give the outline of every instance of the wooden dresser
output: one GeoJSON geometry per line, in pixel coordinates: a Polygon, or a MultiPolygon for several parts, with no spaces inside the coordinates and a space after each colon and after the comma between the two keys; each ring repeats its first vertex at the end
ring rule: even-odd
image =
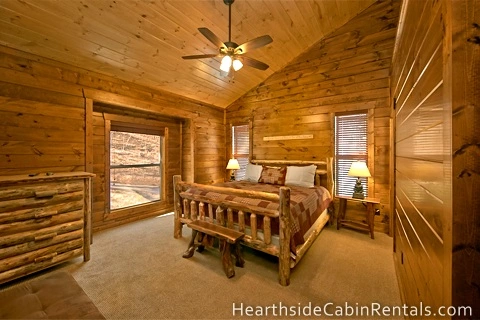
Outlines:
{"type": "Polygon", "coordinates": [[[26,175],[0,176],[0,284],[54,265],[83,254],[83,260],[87,262],[90,258],[91,217],[91,179],[95,174],[83,172],[64,172],[60,173],[42,173],[32,176],[26,175]]]}

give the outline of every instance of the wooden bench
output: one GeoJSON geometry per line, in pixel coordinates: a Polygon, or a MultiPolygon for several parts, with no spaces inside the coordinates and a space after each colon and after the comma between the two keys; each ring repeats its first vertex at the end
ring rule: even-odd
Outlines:
{"type": "Polygon", "coordinates": [[[188,249],[183,253],[183,258],[189,258],[193,256],[196,247],[198,247],[197,251],[202,252],[204,248],[203,241],[202,243],[205,234],[219,239],[220,244],[221,258],[224,271],[227,277],[230,278],[235,275],[234,267],[232,261],[232,250],[236,260],[235,266],[242,267],[244,266],[244,260],[241,253],[239,241],[244,237],[244,233],[231,229],[200,220],[194,220],[186,225],[192,229],[192,237],[188,249]],[[195,241],[198,233],[200,233],[199,242],[195,241]]]}

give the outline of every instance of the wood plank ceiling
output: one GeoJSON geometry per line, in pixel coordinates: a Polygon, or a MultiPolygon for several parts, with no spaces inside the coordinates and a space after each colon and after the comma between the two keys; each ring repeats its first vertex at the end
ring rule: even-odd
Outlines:
{"type": "Polygon", "coordinates": [[[51,59],[108,75],[127,81],[176,94],[205,103],[225,108],[248,91],[255,87],[325,36],[338,28],[374,2],[373,0],[236,0],[232,7],[232,41],[240,44],[266,34],[273,38],[273,42],[267,46],[248,52],[248,56],[268,64],[271,68],[262,71],[246,66],[236,73],[233,79],[221,76],[219,71],[220,57],[198,60],[183,60],[181,56],[188,55],[217,53],[218,49],[196,29],[200,27],[207,27],[223,41],[228,41],[228,6],[221,0],[63,0],[0,0],[0,44],[51,59]]]}

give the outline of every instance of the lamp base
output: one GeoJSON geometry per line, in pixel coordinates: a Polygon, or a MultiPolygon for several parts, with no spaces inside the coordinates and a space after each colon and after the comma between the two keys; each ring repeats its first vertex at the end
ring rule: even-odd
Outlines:
{"type": "Polygon", "coordinates": [[[364,199],[365,198],[363,193],[355,192],[354,192],[352,196],[352,198],[360,199],[364,199]]]}
{"type": "Polygon", "coordinates": [[[230,181],[235,181],[235,174],[234,170],[232,170],[230,178],[230,181]]]}

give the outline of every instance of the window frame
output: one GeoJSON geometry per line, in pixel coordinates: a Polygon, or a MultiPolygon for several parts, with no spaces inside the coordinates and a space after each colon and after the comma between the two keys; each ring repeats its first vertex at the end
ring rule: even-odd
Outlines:
{"type": "Polygon", "coordinates": [[[130,215],[134,212],[144,212],[154,210],[163,206],[167,203],[166,194],[166,167],[167,155],[166,155],[168,136],[168,128],[164,127],[156,127],[138,123],[137,124],[133,118],[131,122],[105,119],[105,207],[106,219],[113,219],[130,215]],[[160,200],[153,201],[136,205],[115,209],[111,209],[110,202],[111,202],[110,177],[111,170],[110,161],[111,152],[110,139],[110,131],[119,131],[135,133],[158,135],[162,137],[160,167],[161,172],[160,195],[160,200]]]}
{"type": "Polygon", "coordinates": [[[348,174],[349,164],[347,167],[339,165],[339,160],[348,160],[350,163],[357,160],[364,161],[367,165],[372,176],[372,178],[362,179],[362,184],[364,188],[365,197],[370,197],[373,192],[373,185],[372,180],[374,172],[373,171],[373,152],[372,147],[373,121],[369,120],[373,115],[371,110],[355,110],[357,111],[343,112],[339,112],[334,114],[333,134],[334,146],[335,180],[335,196],[352,196],[353,192],[353,187],[357,178],[346,176],[345,170],[348,174]],[[365,115],[365,153],[361,153],[345,155],[338,155],[338,121],[339,117],[348,116],[353,116],[356,115],[365,115]],[[351,185],[351,190],[347,187],[340,188],[339,179],[343,179],[347,179],[349,185],[351,185]],[[343,175],[339,172],[342,171],[343,175]]]}
{"type": "MultiPolygon", "coordinates": [[[[235,179],[238,180],[245,176],[246,165],[250,162],[252,154],[252,130],[251,121],[246,122],[241,122],[230,125],[230,142],[229,146],[231,158],[232,157],[236,159],[247,159],[239,162],[241,169],[235,171],[235,179]],[[234,127],[245,126],[247,127],[248,140],[248,153],[236,153],[234,146],[235,133],[234,127]]],[[[228,158],[227,161],[228,163],[228,158]]]]}

